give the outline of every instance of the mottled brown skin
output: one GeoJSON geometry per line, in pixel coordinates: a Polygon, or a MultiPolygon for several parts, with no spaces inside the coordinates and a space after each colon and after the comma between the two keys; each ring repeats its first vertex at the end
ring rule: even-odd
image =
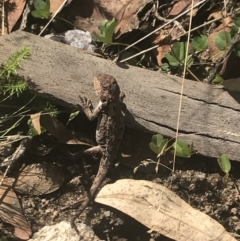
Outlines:
{"type": "Polygon", "coordinates": [[[124,127],[124,119],[122,111],[125,107],[123,101],[124,95],[121,91],[115,78],[109,75],[105,74],[98,74],[94,79],[94,86],[96,94],[101,98],[99,103],[95,109],[93,109],[91,101],[85,97],[80,97],[81,103],[80,107],[84,113],[85,113],[89,120],[93,120],[98,117],[98,122],[96,132],[96,139],[98,146],[93,147],[86,150],[84,154],[101,153],[102,157],[101,158],[98,172],[87,196],[84,200],[80,208],[76,214],[71,220],[71,224],[76,230],[75,222],[76,218],[81,214],[88,205],[95,197],[109,170],[117,153],[119,145],[121,141],[123,135],[124,127]]]}

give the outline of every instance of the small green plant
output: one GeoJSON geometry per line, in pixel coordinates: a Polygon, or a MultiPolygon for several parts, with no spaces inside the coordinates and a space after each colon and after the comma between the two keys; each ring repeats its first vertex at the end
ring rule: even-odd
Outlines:
{"type": "MultiPolygon", "coordinates": [[[[183,42],[175,42],[172,47],[171,52],[166,54],[165,57],[168,61],[169,67],[173,68],[177,68],[181,67],[182,69],[184,62],[185,58],[186,46],[187,43],[183,42]]],[[[193,63],[193,59],[191,53],[187,58],[187,68],[189,68],[191,67],[193,63]]]]}
{"type": "Polygon", "coordinates": [[[217,160],[220,167],[225,174],[224,178],[223,179],[224,182],[226,182],[229,176],[229,173],[231,169],[231,164],[229,158],[224,154],[220,156],[217,160]]]}
{"type": "Polygon", "coordinates": [[[16,78],[14,82],[11,81],[9,84],[5,84],[3,87],[3,94],[5,95],[9,94],[11,96],[15,94],[16,94],[18,98],[25,90],[27,86],[27,85],[26,81],[25,81],[21,79],[16,80],[16,78]]]}
{"type": "Polygon", "coordinates": [[[159,156],[165,155],[166,152],[172,148],[175,149],[170,151],[173,153],[175,152],[176,149],[176,155],[180,157],[183,157],[190,158],[193,153],[193,144],[189,145],[183,140],[179,139],[175,142],[169,146],[168,147],[169,141],[169,140],[164,138],[161,134],[155,134],[157,135],[153,135],[150,143],[149,144],[150,149],[159,156]]]}
{"type": "Polygon", "coordinates": [[[175,141],[172,146],[173,146],[174,150],[171,151],[173,154],[176,150],[176,156],[187,158],[190,158],[193,153],[193,143],[190,144],[192,145],[188,145],[184,140],[178,139],[176,143],[175,141]]]}
{"type": "Polygon", "coordinates": [[[215,41],[215,43],[219,50],[224,51],[225,51],[230,44],[232,40],[231,34],[225,31],[221,32],[220,32],[216,38],[215,41]]]}
{"type": "Polygon", "coordinates": [[[11,96],[15,94],[18,96],[26,89],[27,85],[26,81],[24,81],[21,77],[16,74],[17,69],[21,67],[20,64],[21,61],[29,57],[31,53],[30,48],[28,47],[24,47],[24,48],[16,52],[9,57],[5,62],[1,64],[0,69],[0,87],[1,91],[4,95],[8,95],[11,96]]]}
{"type": "Polygon", "coordinates": [[[35,10],[31,11],[31,15],[36,18],[40,18],[47,19],[49,18],[51,13],[50,12],[50,0],[42,1],[44,0],[34,0],[33,4],[35,8],[35,10]]]}
{"type": "MultiPolygon", "coordinates": [[[[236,24],[232,26],[230,32],[222,31],[219,33],[215,40],[215,43],[219,50],[224,51],[230,46],[235,36],[238,34],[240,25],[240,14],[236,14],[234,18],[234,23],[236,24]]],[[[235,54],[240,57],[240,45],[238,42],[236,45],[235,43],[234,50],[235,54]]]]}
{"type": "Polygon", "coordinates": [[[3,63],[2,64],[0,68],[0,78],[2,78],[9,79],[11,75],[12,75],[16,74],[16,70],[20,67],[20,62],[25,59],[29,57],[31,54],[31,52],[30,47],[24,47],[24,48],[19,51],[18,51],[13,54],[3,63]]]}
{"type": "Polygon", "coordinates": [[[150,149],[159,156],[163,155],[165,154],[168,142],[168,139],[164,139],[164,137],[160,134],[156,134],[158,135],[153,135],[150,143],[149,144],[150,149]]]}
{"type": "MultiPolygon", "coordinates": [[[[21,95],[22,103],[27,103],[12,113],[10,113],[0,116],[0,124],[3,125],[11,119],[17,119],[13,125],[7,129],[1,131],[1,137],[5,136],[12,130],[18,126],[23,121],[27,118],[29,118],[27,122],[29,128],[28,135],[33,136],[38,135],[38,134],[34,127],[32,120],[29,116],[31,116],[30,111],[34,109],[44,114],[48,114],[53,117],[56,117],[59,112],[57,108],[53,105],[47,101],[41,98],[36,98],[36,96],[29,95],[26,91],[25,95],[21,95]]],[[[20,62],[30,56],[31,52],[29,47],[24,47],[24,48],[16,52],[9,57],[0,67],[0,87],[1,93],[7,96],[2,102],[8,98],[14,95],[18,97],[22,94],[27,87],[27,82],[16,73],[18,68],[21,67],[20,62]]],[[[41,133],[43,133],[47,130],[41,127],[41,133]]]]}
{"type": "Polygon", "coordinates": [[[176,149],[176,156],[190,158],[193,153],[194,153],[193,148],[193,144],[189,145],[183,140],[179,139],[172,144],[169,145],[170,141],[162,136],[161,134],[157,134],[152,136],[151,142],[149,144],[150,149],[156,154],[157,154],[158,161],[157,162],[150,159],[141,162],[141,164],[134,169],[134,172],[136,172],[140,166],[145,166],[152,163],[156,164],[156,166],[155,171],[158,172],[158,168],[160,164],[161,158],[163,156],[171,149],[171,153],[174,153],[176,149]]]}
{"type": "Polygon", "coordinates": [[[105,44],[111,44],[112,42],[113,35],[115,31],[115,29],[117,25],[117,22],[113,17],[112,21],[110,21],[106,20],[106,19],[102,21],[100,26],[98,27],[100,31],[100,34],[98,34],[95,32],[93,32],[93,36],[99,41],[104,43],[105,44]]]}
{"type": "Polygon", "coordinates": [[[221,76],[217,75],[216,76],[212,82],[214,84],[222,84],[224,80],[221,76]]]}
{"type": "Polygon", "coordinates": [[[201,35],[203,36],[197,36],[192,39],[191,44],[197,52],[198,52],[202,51],[206,49],[208,45],[208,39],[206,35],[201,35]]]}

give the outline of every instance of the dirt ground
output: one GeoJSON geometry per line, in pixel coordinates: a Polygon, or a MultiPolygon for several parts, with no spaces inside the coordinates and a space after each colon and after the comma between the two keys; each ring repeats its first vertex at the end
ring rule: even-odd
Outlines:
{"type": "MultiPolygon", "coordinates": [[[[178,158],[176,164],[176,172],[172,173],[167,169],[163,167],[159,168],[159,173],[154,173],[155,165],[151,165],[146,168],[141,167],[137,173],[133,174],[133,168],[137,166],[141,161],[149,158],[155,160],[155,155],[150,149],[148,145],[151,139],[151,134],[142,133],[131,129],[126,129],[122,146],[116,161],[121,163],[114,166],[108,177],[108,182],[113,182],[120,179],[128,178],[154,181],[167,187],[173,191],[193,207],[209,215],[223,225],[227,231],[231,233],[238,240],[240,240],[240,201],[239,197],[240,181],[240,163],[236,162],[232,162],[232,168],[227,183],[223,182],[223,173],[218,165],[217,160],[195,155],[188,159],[184,159],[178,158]],[[121,155],[124,151],[125,155],[121,155]]],[[[39,138],[33,145],[21,162],[27,164],[38,162],[41,163],[55,163],[62,168],[65,181],[63,185],[56,191],[50,194],[39,196],[19,195],[20,200],[24,213],[34,232],[46,225],[51,225],[59,222],[63,220],[70,220],[77,209],[68,209],[61,212],[61,209],[81,199],[85,195],[85,190],[89,190],[91,185],[91,181],[98,169],[98,161],[88,157],[84,157],[85,165],[81,158],[74,159],[65,154],[70,151],[79,150],[79,146],[57,145],[47,156],[37,156],[35,150],[39,142],[39,138]]],[[[98,237],[104,240],[124,241],[141,240],[147,240],[166,241],[170,239],[154,232],[148,232],[148,229],[137,221],[119,211],[107,206],[101,205],[96,203],[92,203],[77,220],[85,223],[91,226],[98,237]]],[[[12,226],[2,223],[0,234],[11,237],[12,230],[12,226]]],[[[92,133],[94,136],[95,124],[90,124],[92,133]]],[[[50,139],[49,136],[45,136],[46,139],[50,139]]]]}

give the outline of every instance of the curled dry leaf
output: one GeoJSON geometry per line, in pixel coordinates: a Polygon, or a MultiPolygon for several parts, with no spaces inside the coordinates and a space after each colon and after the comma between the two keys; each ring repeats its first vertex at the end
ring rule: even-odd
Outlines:
{"type": "Polygon", "coordinates": [[[41,112],[37,112],[39,113],[36,113],[32,115],[30,115],[30,116],[32,123],[32,124],[34,128],[40,136],[41,132],[41,128],[40,121],[41,112]]]}
{"type": "MultiPolygon", "coordinates": [[[[14,226],[14,235],[20,239],[24,240],[28,240],[32,234],[31,228],[30,227],[25,218],[23,213],[17,196],[13,190],[11,186],[13,181],[9,179],[5,178],[0,188],[0,218],[5,222],[10,224],[14,226]]],[[[0,176],[0,180],[2,180],[2,176],[0,176]]]]}
{"type": "Polygon", "coordinates": [[[40,119],[40,123],[42,127],[43,127],[48,131],[61,142],[63,143],[70,144],[80,144],[90,146],[94,145],[94,143],[90,140],[88,138],[84,138],[83,136],[84,135],[70,130],[59,121],[56,119],[48,115],[41,115],[40,119]]]}
{"type": "Polygon", "coordinates": [[[107,185],[102,188],[96,198],[95,201],[99,203],[111,206],[129,215],[150,229],[160,233],[170,238],[180,241],[208,241],[212,240],[219,241],[236,241],[218,222],[212,219],[207,215],[193,208],[173,192],[161,185],[149,181],[139,180],[123,179],[111,184],[107,185]]]}
{"type": "Polygon", "coordinates": [[[44,163],[37,163],[30,165],[29,165],[24,168],[20,173],[14,186],[14,190],[23,194],[38,195],[48,194],[55,191],[61,187],[65,179],[65,177],[62,169],[59,167],[55,165],[44,163]]]}
{"type": "Polygon", "coordinates": [[[147,0],[137,1],[127,0],[111,1],[113,0],[97,1],[94,5],[85,0],[86,1],[79,1],[79,6],[75,6],[78,10],[77,22],[76,20],[75,25],[78,29],[83,29],[86,31],[100,33],[98,28],[103,20],[107,19],[108,20],[112,20],[114,17],[118,22],[115,32],[119,36],[134,29],[138,29],[139,21],[137,14],[137,12],[145,6],[149,1],[147,0]]]}

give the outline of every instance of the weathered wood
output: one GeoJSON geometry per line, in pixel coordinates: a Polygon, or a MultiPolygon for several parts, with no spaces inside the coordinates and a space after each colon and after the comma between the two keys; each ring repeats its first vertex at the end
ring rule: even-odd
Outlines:
{"type": "MultiPolygon", "coordinates": [[[[180,78],[164,74],[159,71],[152,71],[120,64],[99,58],[81,50],[24,32],[18,31],[6,37],[0,37],[0,42],[1,46],[0,63],[7,59],[11,54],[25,46],[30,46],[32,50],[32,54],[30,58],[23,61],[21,65],[23,69],[17,72],[27,78],[29,77],[37,85],[32,89],[35,93],[61,100],[64,104],[73,105],[78,104],[78,94],[83,93],[95,101],[98,101],[93,90],[93,76],[98,73],[102,72],[115,76],[126,95],[125,101],[128,108],[126,119],[128,125],[156,133],[160,133],[167,136],[175,137],[175,132],[177,120],[180,96],[181,84],[180,78]]],[[[240,94],[234,99],[228,92],[221,89],[216,89],[206,84],[185,80],[185,83],[179,131],[180,137],[189,142],[193,141],[195,147],[199,153],[208,156],[217,157],[223,153],[228,155],[231,159],[240,161],[240,116],[239,109],[240,94]]]]}

